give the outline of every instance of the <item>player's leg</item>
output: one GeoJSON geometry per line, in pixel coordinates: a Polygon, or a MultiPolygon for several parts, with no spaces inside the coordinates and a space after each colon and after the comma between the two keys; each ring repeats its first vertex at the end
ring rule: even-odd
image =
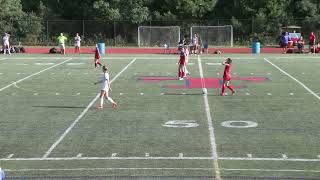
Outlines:
{"type": "Polygon", "coordinates": [[[117,108],[118,105],[117,104],[109,95],[109,91],[106,91],[105,96],[105,97],[108,101],[112,103],[112,106],[114,109],[117,108]]]}
{"type": "Polygon", "coordinates": [[[104,97],[106,93],[106,91],[102,90],[101,89],[100,96],[100,103],[97,107],[98,109],[102,109],[103,108],[104,98],[104,97]]]}
{"type": "Polygon", "coordinates": [[[225,94],[225,92],[227,81],[223,80],[223,83],[221,91],[221,96],[224,96],[225,94]]]}
{"type": "Polygon", "coordinates": [[[189,59],[188,55],[187,57],[186,55],[186,61],[184,70],[185,74],[185,75],[189,75],[190,74],[187,68],[188,63],[189,59]]]}
{"type": "Polygon", "coordinates": [[[185,65],[184,64],[180,64],[179,67],[179,71],[180,77],[179,75],[179,80],[183,80],[184,75],[185,77],[185,72],[184,71],[185,65]]]}
{"type": "Polygon", "coordinates": [[[182,80],[183,78],[183,72],[182,68],[183,68],[182,64],[179,64],[179,72],[178,77],[179,75],[179,80],[182,80]]]}
{"type": "Polygon", "coordinates": [[[64,43],[63,46],[63,54],[66,54],[66,49],[64,43]]]}
{"type": "Polygon", "coordinates": [[[232,91],[232,95],[235,95],[235,91],[236,92],[233,87],[230,83],[230,81],[227,81],[226,87],[232,91]]]}
{"type": "Polygon", "coordinates": [[[9,44],[6,44],[6,49],[9,55],[11,54],[10,49],[10,48],[9,44]]]}

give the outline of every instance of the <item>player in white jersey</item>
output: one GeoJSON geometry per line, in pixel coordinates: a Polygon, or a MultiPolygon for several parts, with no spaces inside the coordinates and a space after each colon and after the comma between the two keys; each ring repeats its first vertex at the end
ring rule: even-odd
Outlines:
{"type": "Polygon", "coordinates": [[[6,33],[5,34],[3,37],[3,54],[6,54],[6,50],[10,56],[11,53],[10,52],[10,46],[9,42],[10,34],[6,33]]]}
{"type": "Polygon", "coordinates": [[[105,66],[103,66],[102,69],[103,73],[102,80],[99,81],[93,84],[102,84],[101,87],[100,99],[100,103],[97,107],[97,109],[102,109],[103,107],[104,102],[104,98],[105,98],[110,102],[112,103],[112,106],[114,109],[117,108],[117,104],[109,95],[109,91],[112,91],[110,84],[110,79],[108,71],[108,68],[105,66]]]}
{"type": "Polygon", "coordinates": [[[185,53],[185,55],[186,63],[184,67],[185,69],[185,76],[188,75],[190,75],[189,70],[188,72],[187,68],[189,57],[190,52],[189,54],[189,49],[188,45],[184,45],[185,53]]]}
{"type": "Polygon", "coordinates": [[[195,53],[193,54],[195,54],[199,53],[197,51],[199,43],[198,38],[198,37],[197,33],[193,33],[195,34],[191,37],[192,48],[191,46],[191,54],[195,53]]]}
{"type": "Polygon", "coordinates": [[[75,53],[79,53],[80,54],[81,39],[81,38],[77,32],[76,35],[74,39],[75,39],[75,53]]]}

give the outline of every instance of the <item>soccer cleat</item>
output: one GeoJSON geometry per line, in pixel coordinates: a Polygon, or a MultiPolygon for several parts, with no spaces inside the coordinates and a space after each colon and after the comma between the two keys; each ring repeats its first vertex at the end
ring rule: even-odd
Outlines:
{"type": "Polygon", "coordinates": [[[117,103],[112,103],[112,108],[115,109],[118,107],[117,103]]]}
{"type": "Polygon", "coordinates": [[[225,96],[225,94],[223,93],[219,94],[222,96],[225,96]]]}
{"type": "Polygon", "coordinates": [[[183,80],[183,78],[179,78],[179,80],[183,80]]]}
{"type": "Polygon", "coordinates": [[[232,94],[233,97],[236,93],[236,91],[233,91],[232,94]]]}
{"type": "Polygon", "coordinates": [[[103,106],[98,105],[96,106],[97,110],[103,109],[103,106]]]}

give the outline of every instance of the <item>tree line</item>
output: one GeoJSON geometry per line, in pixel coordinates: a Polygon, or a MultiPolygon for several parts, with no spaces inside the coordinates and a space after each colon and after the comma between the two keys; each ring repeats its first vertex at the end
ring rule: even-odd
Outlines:
{"type": "Polygon", "coordinates": [[[228,23],[234,26],[238,33],[248,34],[257,33],[277,33],[282,26],[299,24],[308,26],[311,29],[319,27],[320,21],[320,5],[319,0],[0,0],[0,32],[9,31],[14,32],[18,37],[35,36],[44,32],[44,26],[43,21],[48,20],[83,20],[126,21],[137,24],[152,21],[166,21],[170,22],[179,21],[211,21],[217,19],[226,19],[230,20],[228,23]],[[250,26],[246,25],[243,20],[250,20],[250,26]]]}

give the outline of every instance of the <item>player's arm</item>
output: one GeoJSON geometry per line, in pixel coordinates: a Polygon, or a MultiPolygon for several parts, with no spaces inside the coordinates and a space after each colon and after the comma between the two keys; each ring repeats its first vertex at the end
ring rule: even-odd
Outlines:
{"type": "Polygon", "coordinates": [[[102,83],[102,80],[95,82],[94,85],[102,83]]]}
{"type": "Polygon", "coordinates": [[[229,66],[228,62],[227,64],[227,59],[225,59],[221,64],[225,66],[229,66]]]}
{"type": "Polygon", "coordinates": [[[107,80],[108,85],[109,89],[109,91],[112,91],[111,84],[109,80],[107,80]]]}

